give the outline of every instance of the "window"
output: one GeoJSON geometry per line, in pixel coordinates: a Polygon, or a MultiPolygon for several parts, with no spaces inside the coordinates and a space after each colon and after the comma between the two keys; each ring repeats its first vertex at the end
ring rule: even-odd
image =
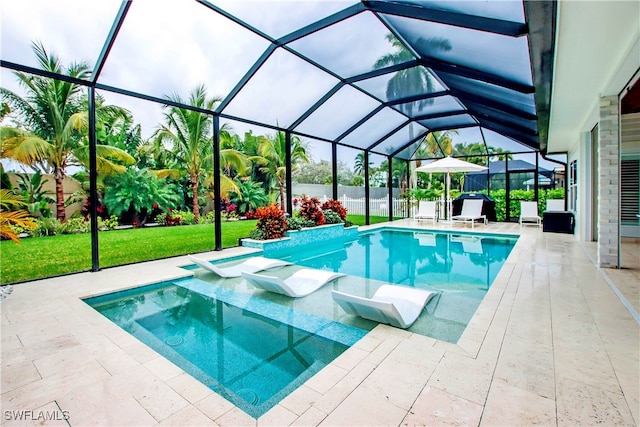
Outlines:
{"type": "Polygon", "coordinates": [[[570,171],[569,178],[569,190],[568,205],[568,209],[572,211],[577,211],[577,160],[573,160],[570,164],[569,173],[570,171]]]}

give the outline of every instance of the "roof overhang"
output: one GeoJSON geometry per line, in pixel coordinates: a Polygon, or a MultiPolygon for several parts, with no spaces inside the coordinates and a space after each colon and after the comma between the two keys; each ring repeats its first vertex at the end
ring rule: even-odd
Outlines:
{"type": "MultiPolygon", "coordinates": [[[[635,62],[635,71],[640,67],[640,52],[638,41],[640,34],[640,1],[560,1],[558,5],[557,32],[554,62],[554,70],[547,152],[570,152],[579,140],[579,133],[590,130],[597,122],[597,110],[601,96],[617,95],[632,76],[634,71],[620,79],[618,75],[621,66],[626,62],[635,62]]],[[[633,69],[633,64],[627,65],[625,69],[633,69]]]]}

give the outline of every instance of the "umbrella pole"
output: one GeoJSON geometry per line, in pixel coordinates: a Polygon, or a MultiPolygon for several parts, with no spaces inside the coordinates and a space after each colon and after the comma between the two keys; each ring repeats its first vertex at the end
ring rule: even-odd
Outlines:
{"type": "Polygon", "coordinates": [[[446,211],[445,215],[448,221],[450,221],[452,216],[452,211],[451,213],[452,207],[450,197],[450,193],[451,181],[450,174],[451,173],[447,172],[447,175],[445,191],[445,199],[446,197],[445,203],[446,203],[445,207],[446,211]]]}

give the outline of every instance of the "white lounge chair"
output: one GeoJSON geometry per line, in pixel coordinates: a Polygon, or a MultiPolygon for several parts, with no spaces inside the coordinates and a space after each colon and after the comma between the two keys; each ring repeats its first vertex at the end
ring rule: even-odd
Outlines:
{"type": "Polygon", "coordinates": [[[453,221],[466,223],[470,222],[473,230],[476,219],[477,220],[482,220],[485,225],[487,224],[487,220],[486,215],[482,215],[483,200],[467,199],[463,199],[462,209],[460,215],[456,215],[451,218],[453,221]]]}
{"type": "Polygon", "coordinates": [[[392,285],[382,285],[371,298],[366,298],[348,294],[334,290],[332,292],[332,296],[335,302],[349,314],[359,316],[367,319],[405,329],[411,326],[418,318],[427,303],[436,293],[431,291],[404,286],[392,285]]]}
{"type": "Polygon", "coordinates": [[[546,203],[547,203],[546,211],[565,211],[565,203],[563,199],[548,199],[546,203]]]}
{"type": "Polygon", "coordinates": [[[427,219],[431,219],[434,224],[437,220],[437,208],[436,201],[430,201],[420,200],[418,207],[418,212],[415,214],[414,219],[419,220],[427,219]]]}
{"type": "Polygon", "coordinates": [[[526,223],[536,224],[539,228],[542,223],[542,219],[538,213],[538,203],[534,201],[521,201],[521,211],[519,221],[520,226],[526,223]]]}
{"type": "Polygon", "coordinates": [[[277,277],[269,276],[258,274],[243,272],[242,277],[255,287],[260,289],[285,295],[296,298],[305,296],[314,292],[331,281],[339,277],[344,276],[344,274],[331,271],[304,268],[297,271],[289,277],[283,280],[277,277]]]}
{"type": "Polygon", "coordinates": [[[205,260],[195,257],[191,255],[187,255],[188,258],[199,266],[224,278],[240,277],[242,272],[249,272],[253,273],[263,270],[290,265],[290,262],[258,256],[249,258],[236,265],[229,267],[219,267],[205,260]]]}

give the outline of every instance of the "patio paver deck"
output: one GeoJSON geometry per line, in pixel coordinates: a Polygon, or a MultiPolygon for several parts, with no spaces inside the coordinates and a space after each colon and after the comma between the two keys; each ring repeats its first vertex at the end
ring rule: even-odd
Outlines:
{"type": "MultiPolygon", "coordinates": [[[[543,233],[540,228],[494,223],[475,231],[522,233],[517,244],[457,345],[381,325],[256,421],[83,303],[79,298],[189,275],[178,267],[189,263],[185,256],[14,285],[13,293],[0,304],[2,345],[1,380],[2,425],[38,425],[37,414],[67,412],[69,425],[416,425],[637,425],[640,421],[640,331],[638,323],[614,293],[602,273],[619,286],[634,307],[638,307],[638,270],[599,272],[589,257],[590,246],[566,234],[543,233]],[[24,410],[33,410],[29,419],[24,410]]],[[[391,225],[433,228],[432,223],[403,220],[391,225]]],[[[246,252],[242,247],[206,255],[225,257],[246,252]]],[[[64,418],[46,425],[67,425],[64,418]]]]}

